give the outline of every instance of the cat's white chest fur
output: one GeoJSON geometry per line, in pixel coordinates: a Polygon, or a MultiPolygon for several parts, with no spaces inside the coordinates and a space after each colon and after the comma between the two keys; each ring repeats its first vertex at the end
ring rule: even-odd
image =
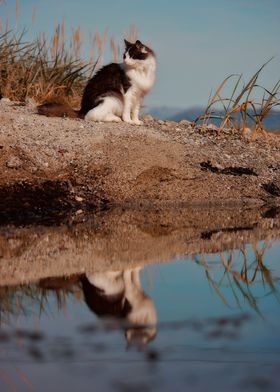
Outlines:
{"type": "Polygon", "coordinates": [[[131,84],[131,88],[138,92],[142,97],[149,92],[154,84],[155,80],[156,64],[155,58],[151,57],[138,67],[126,69],[126,73],[130,80],[131,84]]]}
{"type": "Polygon", "coordinates": [[[156,68],[156,62],[154,56],[151,56],[145,61],[139,64],[135,64],[133,67],[125,66],[126,75],[127,75],[130,81],[131,85],[124,95],[124,105],[122,118],[126,122],[138,125],[142,123],[139,119],[139,112],[142,101],[144,97],[151,89],[154,84],[155,80],[156,68]]]}

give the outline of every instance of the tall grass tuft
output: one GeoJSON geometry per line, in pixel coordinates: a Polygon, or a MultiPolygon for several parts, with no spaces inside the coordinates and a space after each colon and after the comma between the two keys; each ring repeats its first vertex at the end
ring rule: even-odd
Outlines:
{"type": "Polygon", "coordinates": [[[263,121],[273,109],[280,105],[279,92],[280,94],[280,79],[270,91],[261,86],[257,83],[259,76],[263,69],[272,59],[263,64],[247,83],[242,84],[242,75],[231,75],[222,81],[214,93],[210,97],[205,112],[194,121],[195,124],[201,122],[208,123],[212,118],[219,122],[219,131],[228,126],[238,129],[243,136],[250,125],[253,129],[252,138],[254,140],[259,133],[267,136],[266,130],[263,121]],[[222,92],[231,80],[235,80],[230,97],[223,97],[222,92]]]}
{"type": "Polygon", "coordinates": [[[35,315],[39,317],[43,314],[48,314],[50,310],[50,305],[49,301],[51,301],[52,306],[55,305],[57,310],[65,309],[68,298],[71,297],[78,301],[80,300],[81,287],[78,282],[67,288],[54,290],[42,288],[37,285],[31,285],[5,286],[0,287],[0,327],[5,324],[8,323],[11,317],[18,317],[22,315],[35,315]]]}
{"type": "Polygon", "coordinates": [[[2,95],[16,101],[24,101],[29,97],[34,99],[38,102],[46,101],[51,98],[60,96],[67,97],[70,101],[75,101],[80,94],[85,82],[86,73],[92,68],[90,62],[82,61],[78,59],[79,46],[77,40],[77,32],[73,37],[75,40],[72,48],[66,48],[63,39],[61,26],[58,25],[51,40],[51,44],[49,45],[44,34],[40,34],[34,41],[29,43],[24,40],[25,32],[18,35],[11,32],[5,32],[0,35],[0,83],[2,95]]]}

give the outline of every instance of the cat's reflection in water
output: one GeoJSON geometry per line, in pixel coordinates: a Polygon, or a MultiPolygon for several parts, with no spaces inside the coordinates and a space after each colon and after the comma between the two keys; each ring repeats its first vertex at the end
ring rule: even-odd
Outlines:
{"type": "Polygon", "coordinates": [[[90,309],[99,316],[103,316],[121,318],[125,319],[125,335],[128,343],[135,344],[146,344],[155,338],[156,332],[157,314],[152,299],[145,294],[141,286],[139,274],[141,269],[136,268],[123,271],[111,271],[96,273],[89,275],[85,275],[82,279],[82,283],[85,301],[90,309]]]}
{"type": "Polygon", "coordinates": [[[135,344],[146,344],[155,338],[157,330],[156,331],[157,316],[153,301],[150,297],[145,294],[141,286],[139,275],[141,268],[119,271],[111,271],[80,275],[74,275],[67,278],[61,277],[46,278],[39,281],[40,288],[55,290],[56,291],[69,289],[75,284],[81,282],[85,301],[91,311],[100,317],[109,317],[117,319],[121,319],[124,321],[125,335],[128,343],[135,344]]]}

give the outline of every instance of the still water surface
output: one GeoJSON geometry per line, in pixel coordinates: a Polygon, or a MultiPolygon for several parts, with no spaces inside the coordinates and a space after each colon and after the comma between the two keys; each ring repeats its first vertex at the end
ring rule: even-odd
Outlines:
{"type": "MultiPolygon", "coordinates": [[[[103,270],[84,271],[51,277],[44,276],[22,284],[5,284],[0,287],[1,299],[0,362],[0,391],[170,391],[174,389],[196,391],[280,391],[280,296],[279,292],[280,264],[280,241],[273,235],[268,239],[258,241],[254,239],[236,247],[230,245],[216,253],[197,252],[190,255],[178,254],[175,258],[162,262],[124,263],[121,268],[107,268],[103,270]]],[[[25,247],[24,253],[3,257],[9,269],[15,257],[27,258],[31,248],[25,247]]],[[[170,234],[165,231],[158,237],[152,233],[155,242],[169,240],[170,234]]],[[[128,225],[127,237],[122,239],[125,245],[132,228],[128,225]]],[[[202,241],[210,241],[204,233],[202,241]]],[[[16,228],[17,237],[22,228],[16,228]]],[[[176,236],[182,236],[182,232],[178,230],[176,236]]],[[[153,252],[148,246],[146,252],[153,252]]],[[[239,236],[245,235],[241,229],[239,236]]],[[[17,245],[11,241],[12,248],[17,245]]]]}

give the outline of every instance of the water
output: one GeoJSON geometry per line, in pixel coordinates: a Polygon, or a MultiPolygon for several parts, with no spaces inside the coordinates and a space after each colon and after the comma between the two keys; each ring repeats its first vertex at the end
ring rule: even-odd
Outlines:
{"type": "Polygon", "coordinates": [[[0,342],[0,391],[74,391],[78,390],[117,391],[169,391],[175,389],[197,391],[278,391],[280,386],[279,376],[280,364],[280,298],[279,289],[280,267],[279,215],[276,209],[253,210],[235,209],[178,209],[172,210],[128,211],[120,209],[101,212],[90,217],[73,215],[68,221],[58,226],[30,225],[4,225],[0,231],[0,277],[1,319],[0,342]]]}

